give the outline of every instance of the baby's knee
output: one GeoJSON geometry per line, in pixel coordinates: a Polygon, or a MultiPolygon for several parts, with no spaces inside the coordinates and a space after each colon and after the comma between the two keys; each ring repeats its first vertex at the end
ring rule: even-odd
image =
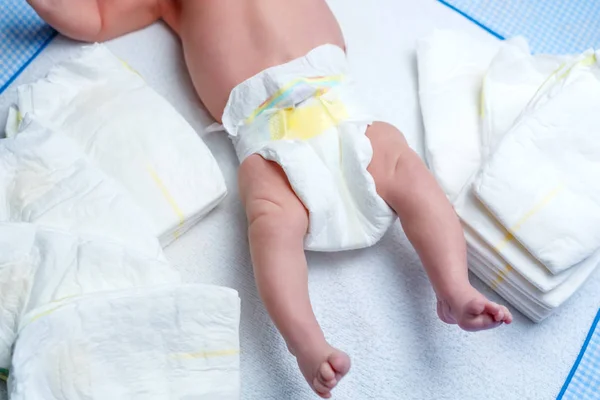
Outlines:
{"type": "Polygon", "coordinates": [[[402,170],[406,171],[410,166],[413,161],[415,153],[412,151],[402,133],[396,128],[391,125],[380,122],[376,122],[367,129],[367,136],[370,140],[373,151],[373,156],[368,169],[374,180],[378,191],[381,195],[390,188],[397,184],[397,173],[402,170]]]}
{"type": "Polygon", "coordinates": [[[245,207],[249,225],[251,230],[257,230],[269,234],[277,233],[282,234],[292,233],[304,235],[307,231],[308,221],[307,211],[290,186],[284,173],[277,164],[269,162],[258,156],[251,156],[241,165],[239,176],[240,194],[245,207]]]}
{"type": "Polygon", "coordinates": [[[268,196],[263,197],[249,199],[246,205],[246,210],[248,221],[250,231],[256,233],[269,236],[275,235],[282,236],[305,236],[308,226],[308,218],[306,210],[301,204],[268,196]]]}

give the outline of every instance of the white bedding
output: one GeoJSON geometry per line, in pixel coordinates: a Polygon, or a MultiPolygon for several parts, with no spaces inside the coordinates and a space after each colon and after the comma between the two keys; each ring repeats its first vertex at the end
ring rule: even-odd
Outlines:
{"type": "MultiPolygon", "coordinates": [[[[555,398],[575,359],[600,303],[600,273],[595,273],[590,280],[568,303],[540,325],[535,325],[517,312],[513,325],[489,332],[470,334],[438,322],[434,311],[435,299],[417,258],[397,225],[378,245],[365,250],[333,254],[309,253],[311,295],[316,313],[329,339],[353,357],[353,369],[334,394],[337,399],[530,399],[539,400],[555,398]]],[[[242,399],[314,399],[259,300],[253,281],[246,239],[244,214],[237,196],[236,179],[237,159],[228,138],[222,133],[202,135],[221,166],[230,194],[209,216],[168,248],[167,257],[182,271],[189,282],[211,283],[229,286],[239,291],[242,301],[241,343],[242,399]]],[[[422,131],[417,94],[416,62],[414,52],[416,40],[436,27],[462,29],[473,35],[485,37],[490,35],[436,1],[384,0],[369,2],[358,0],[329,0],[346,34],[350,61],[365,94],[382,116],[405,132],[411,145],[421,153],[422,131]]],[[[213,122],[198,108],[176,39],[163,25],[158,24],[140,32],[109,42],[109,48],[142,74],[151,86],[170,101],[199,132],[213,122]]],[[[7,106],[16,99],[15,87],[44,75],[51,65],[72,55],[80,45],[59,37],[32,64],[0,98],[0,126],[4,126],[7,106]]],[[[496,301],[500,299],[475,278],[475,285],[496,301]]]]}

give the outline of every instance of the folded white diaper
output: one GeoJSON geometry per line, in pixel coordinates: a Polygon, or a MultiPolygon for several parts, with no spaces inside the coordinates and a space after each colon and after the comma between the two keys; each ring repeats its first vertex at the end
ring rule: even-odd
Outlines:
{"type": "Polygon", "coordinates": [[[500,46],[497,42],[484,43],[463,32],[440,30],[436,30],[417,42],[417,52],[420,102],[425,129],[426,158],[430,168],[444,191],[451,200],[456,197],[469,178],[478,168],[481,160],[480,147],[480,103],[481,83],[485,73],[500,46]]]}
{"type": "Polygon", "coordinates": [[[309,231],[305,239],[305,248],[309,250],[334,251],[364,247],[374,244],[381,238],[395,219],[394,213],[377,193],[373,179],[367,170],[372,157],[372,147],[364,132],[374,118],[365,108],[350,77],[344,51],[335,45],[324,45],[313,50],[304,57],[266,70],[239,85],[232,91],[223,116],[223,124],[231,138],[240,161],[253,154],[258,154],[268,160],[276,162],[282,167],[294,191],[309,211],[309,231]]]}
{"type": "Polygon", "coordinates": [[[554,273],[563,271],[583,261],[600,249],[600,139],[600,121],[597,114],[600,109],[600,63],[593,51],[588,51],[565,65],[547,81],[483,167],[473,187],[477,196],[505,228],[536,258],[554,273]]]}
{"type": "Polygon", "coordinates": [[[548,292],[567,280],[577,270],[584,267],[583,263],[572,268],[557,274],[553,274],[527,251],[518,241],[514,240],[511,234],[494,218],[480,201],[474,196],[470,183],[459,195],[454,204],[454,208],[464,224],[477,233],[481,240],[533,285],[543,292],[548,292]]]}
{"type": "Polygon", "coordinates": [[[167,262],[141,254],[120,244],[107,242],[104,238],[86,235],[80,235],[24,223],[0,223],[0,321],[0,368],[9,368],[11,350],[24,314],[47,306],[63,299],[72,298],[87,294],[113,290],[180,282],[180,276],[167,262]]]}
{"type": "Polygon", "coordinates": [[[0,369],[7,370],[10,365],[12,346],[16,338],[21,313],[26,305],[28,293],[31,289],[35,266],[32,260],[31,249],[35,239],[35,231],[30,224],[13,224],[9,226],[0,224],[0,369]]]}
{"type": "Polygon", "coordinates": [[[9,395],[12,400],[40,399],[51,400],[108,399],[119,400],[174,399],[239,400],[239,341],[238,328],[240,301],[235,290],[215,286],[188,285],[105,292],[67,300],[35,310],[24,316],[18,339],[15,346],[9,381],[9,395]]]}
{"type": "Polygon", "coordinates": [[[162,251],[156,238],[151,235],[152,229],[151,222],[120,185],[93,166],[76,145],[70,139],[58,132],[53,132],[26,117],[21,126],[21,133],[14,137],[0,140],[0,222],[28,222],[81,235],[105,237],[108,241],[120,244],[153,258],[163,258],[162,251]]]}
{"type": "Polygon", "coordinates": [[[482,159],[487,159],[511,127],[541,86],[548,78],[554,72],[565,62],[569,60],[570,56],[538,55],[532,56],[527,42],[524,38],[516,37],[504,42],[495,56],[484,76],[481,88],[481,121],[482,159]]]}
{"type": "MultiPolygon", "coordinates": [[[[210,151],[192,128],[174,108],[146,84],[143,79],[113,55],[102,45],[94,45],[84,49],[78,58],[65,62],[50,71],[46,78],[18,88],[18,107],[21,115],[29,114],[44,125],[63,133],[75,142],[102,171],[125,187],[133,199],[146,213],[153,224],[151,231],[166,245],[183,233],[219,203],[226,194],[226,189],[220,169],[210,151]]],[[[9,126],[15,125],[9,120],[9,126]]]]}

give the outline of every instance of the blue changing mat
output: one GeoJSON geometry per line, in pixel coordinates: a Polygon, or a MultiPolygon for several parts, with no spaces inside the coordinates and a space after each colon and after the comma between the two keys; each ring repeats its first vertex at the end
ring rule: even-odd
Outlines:
{"type": "Polygon", "coordinates": [[[594,321],[578,357],[560,393],[556,400],[596,400],[600,399],[600,310],[594,321]]]}
{"type": "Polygon", "coordinates": [[[0,93],[2,93],[27,65],[37,56],[56,34],[54,30],[42,20],[38,16],[25,0],[0,0],[0,93]]]}
{"type": "Polygon", "coordinates": [[[582,52],[590,48],[600,49],[600,0],[439,0],[468,18],[501,39],[508,38],[519,35],[527,38],[533,53],[560,54],[570,54],[582,52]]]}

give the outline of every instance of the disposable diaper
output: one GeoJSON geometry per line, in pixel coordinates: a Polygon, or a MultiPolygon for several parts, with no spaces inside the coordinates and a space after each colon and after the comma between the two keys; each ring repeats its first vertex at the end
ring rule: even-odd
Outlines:
{"type": "Polygon", "coordinates": [[[239,400],[239,322],[240,302],[235,290],[215,286],[197,285],[177,286],[173,285],[98,293],[60,302],[25,314],[15,349],[9,381],[9,395],[12,400],[40,399],[53,400],[109,399],[119,400],[174,399],[239,400]]]}
{"type": "Polygon", "coordinates": [[[227,192],[221,172],[212,154],[194,130],[170,104],[150,88],[140,76],[102,45],[93,45],[83,49],[79,57],[63,63],[51,70],[45,78],[18,88],[18,110],[22,116],[29,114],[42,124],[66,135],[105,173],[123,186],[152,222],[151,230],[164,247],[196,223],[222,200],[227,192]]]}
{"type": "Polygon", "coordinates": [[[0,321],[0,368],[9,369],[11,348],[15,341],[24,314],[48,307],[52,308],[62,300],[104,291],[181,282],[179,274],[166,262],[132,250],[120,244],[107,242],[102,238],[75,234],[50,228],[46,228],[24,223],[0,223],[0,321]]]}
{"type": "Polygon", "coordinates": [[[481,160],[480,110],[482,81],[485,73],[500,46],[497,42],[484,43],[462,32],[443,30],[436,30],[417,42],[417,48],[419,95],[425,130],[426,159],[435,177],[450,200],[454,200],[470,177],[479,167],[481,160]]]}
{"type": "Polygon", "coordinates": [[[372,147],[365,133],[368,126],[375,119],[361,101],[350,75],[344,51],[335,45],[324,45],[313,50],[304,57],[266,70],[240,84],[232,91],[223,116],[223,125],[230,136],[241,162],[254,153],[275,162],[282,167],[293,189],[309,212],[309,229],[305,239],[305,248],[309,250],[334,251],[364,247],[374,244],[381,238],[395,219],[395,214],[376,191],[374,180],[366,170],[372,159],[372,147]]]}
{"type": "Polygon", "coordinates": [[[123,188],[118,183],[96,168],[74,142],[59,132],[53,132],[26,117],[21,127],[21,133],[14,137],[0,140],[0,222],[27,222],[76,234],[104,237],[110,242],[118,243],[153,258],[163,258],[162,251],[156,238],[149,234],[152,230],[151,222],[123,188]]]}
{"type": "Polygon", "coordinates": [[[554,73],[538,91],[535,97],[484,165],[473,187],[475,194],[506,229],[537,259],[554,273],[566,270],[588,258],[600,248],[600,125],[598,117],[600,106],[600,65],[594,52],[588,51],[570,62],[554,73]]]}

